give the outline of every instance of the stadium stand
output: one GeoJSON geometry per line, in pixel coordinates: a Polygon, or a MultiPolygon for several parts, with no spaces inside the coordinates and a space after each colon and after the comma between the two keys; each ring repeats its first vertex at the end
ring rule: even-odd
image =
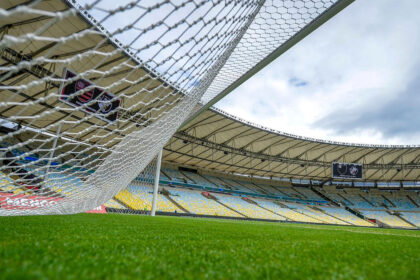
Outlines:
{"type": "Polygon", "coordinates": [[[280,192],[277,188],[271,185],[262,183],[261,184],[257,183],[253,183],[256,185],[261,187],[260,188],[264,190],[269,194],[275,195],[278,196],[283,196],[284,194],[280,192]]]}
{"type": "Polygon", "coordinates": [[[166,174],[169,178],[170,176],[171,181],[174,181],[182,183],[186,183],[195,184],[195,182],[191,180],[187,177],[185,176],[179,171],[175,169],[169,168],[164,168],[162,173],[166,174]]]}
{"type": "Polygon", "coordinates": [[[161,169],[160,175],[160,179],[163,180],[170,181],[171,180],[161,169]]]}
{"type": "Polygon", "coordinates": [[[281,218],[277,215],[258,206],[259,205],[254,203],[245,201],[243,198],[236,196],[217,194],[217,198],[223,203],[227,205],[238,212],[243,214],[249,218],[261,219],[280,220],[281,218]]]}
{"type": "Polygon", "coordinates": [[[378,206],[369,201],[357,190],[347,190],[347,192],[346,199],[351,201],[355,208],[360,209],[375,209],[380,208],[382,209],[383,207],[378,206]]]}
{"type": "Polygon", "coordinates": [[[315,200],[323,200],[323,198],[318,195],[311,190],[310,188],[306,187],[293,187],[294,190],[300,194],[305,196],[305,198],[315,200]]]}
{"type": "Polygon", "coordinates": [[[201,174],[204,178],[210,182],[212,182],[217,188],[221,188],[233,190],[249,192],[249,190],[244,187],[239,185],[240,184],[233,184],[233,186],[229,184],[225,181],[218,177],[206,174],[201,174]]]}
{"type": "MultiPolygon", "coordinates": [[[[120,201],[129,208],[133,210],[137,210],[150,211],[152,207],[152,194],[154,188],[140,185],[129,185],[127,189],[122,191],[114,197],[120,201]]],[[[163,195],[159,194],[157,202],[157,211],[166,212],[184,212],[178,208],[172,203],[163,195]]]]}
{"type": "Polygon", "coordinates": [[[342,225],[348,225],[350,224],[346,221],[342,220],[319,209],[311,206],[305,206],[301,207],[304,208],[308,213],[308,215],[310,215],[324,222],[324,223],[342,225]]]}
{"type": "Polygon", "coordinates": [[[121,209],[128,209],[120,203],[118,202],[114,199],[110,199],[109,201],[104,204],[104,206],[108,208],[121,209]]]}
{"type": "Polygon", "coordinates": [[[375,209],[379,207],[366,199],[363,194],[360,190],[347,188],[348,189],[331,189],[327,192],[321,189],[320,191],[325,195],[335,202],[339,203],[343,205],[348,205],[355,208],[360,209],[375,209]]]}
{"type": "MultiPolygon", "coordinates": [[[[219,177],[215,175],[197,173],[170,167],[164,167],[161,171],[161,181],[169,186],[161,185],[157,203],[157,211],[169,213],[188,213],[196,215],[273,220],[274,221],[289,221],[309,223],[318,223],[342,225],[373,226],[382,225],[400,228],[415,228],[420,226],[420,212],[418,191],[398,190],[384,190],[372,187],[369,191],[348,186],[343,188],[338,188],[334,185],[329,185],[322,188],[315,187],[316,192],[304,185],[289,185],[272,181],[268,182],[262,180],[248,181],[240,177],[219,177]],[[377,220],[378,224],[363,219],[343,208],[337,207],[324,200],[317,192],[343,207],[348,207],[357,211],[369,219],[377,220]],[[210,189],[210,196],[206,197],[203,193],[205,188],[210,189]],[[174,182],[178,183],[176,187],[169,185],[174,182]],[[245,198],[244,193],[251,195],[245,198]],[[278,198],[269,198],[270,195],[278,198]]],[[[144,183],[154,176],[150,170],[144,172],[124,190],[103,205],[108,208],[124,210],[151,211],[153,187],[144,183]]],[[[30,168],[26,167],[27,172],[32,172],[45,180],[44,185],[58,194],[65,196],[77,191],[82,184],[81,180],[67,171],[51,169],[45,179],[42,171],[34,171],[30,168]]],[[[15,183],[5,172],[0,172],[0,193],[24,194],[28,192],[15,183]]],[[[23,151],[14,151],[19,154],[23,151]]]]}
{"type": "Polygon", "coordinates": [[[120,192],[115,196],[115,200],[116,199],[128,208],[134,210],[144,210],[148,211],[151,209],[150,204],[150,197],[147,197],[143,198],[138,195],[135,193],[130,192],[129,190],[129,186],[127,189],[120,192]]]}
{"type": "Polygon", "coordinates": [[[284,204],[288,206],[290,208],[304,215],[312,218],[318,222],[324,223],[335,224],[349,224],[333,217],[329,216],[325,214],[320,211],[313,209],[305,205],[294,203],[284,202],[284,204]]]}
{"type": "Polygon", "coordinates": [[[169,191],[173,200],[174,200],[191,213],[201,215],[219,216],[234,217],[241,217],[243,216],[227,208],[220,204],[215,200],[204,197],[201,192],[186,189],[174,188],[170,188],[169,191]]]}
{"type": "Polygon", "coordinates": [[[306,215],[299,212],[294,209],[290,208],[282,203],[266,200],[257,199],[256,201],[263,207],[272,211],[286,218],[287,220],[292,221],[302,222],[313,223],[321,223],[321,221],[312,217],[306,215]]]}
{"type": "Polygon", "coordinates": [[[268,189],[266,187],[255,184],[251,182],[241,181],[236,181],[243,186],[244,186],[249,190],[254,193],[272,194],[276,194],[272,192],[268,189]]]}
{"type": "Polygon", "coordinates": [[[408,197],[409,194],[407,192],[403,191],[397,192],[394,191],[390,192],[384,192],[383,196],[385,196],[388,200],[392,202],[393,206],[391,208],[397,210],[395,209],[406,210],[412,210],[418,208],[417,206],[413,204],[408,197]]]}
{"type": "Polygon", "coordinates": [[[347,198],[345,193],[341,190],[337,190],[334,188],[327,191],[318,188],[318,191],[322,193],[336,203],[343,205],[354,206],[354,205],[351,200],[347,198]]]}
{"type": "Polygon", "coordinates": [[[420,227],[420,212],[400,212],[400,215],[405,219],[411,223],[417,226],[418,227],[420,227]]]}
{"type": "Polygon", "coordinates": [[[420,208],[420,195],[419,191],[416,191],[415,195],[412,191],[409,195],[406,196],[410,199],[411,202],[416,203],[414,204],[418,207],[416,208],[420,208]]]}
{"type": "Polygon", "coordinates": [[[74,176],[69,176],[62,173],[56,172],[50,172],[48,175],[47,179],[45,181],[45,185],[55,191],[61,193],[68,195],[76,191],[82,186],[82,181],[74,176]]]}
{"type": "Polygon", "coordinates": [[[365,199],[369,201],[369,203],[373,205],[377,208],[381,208],[381,207],[385,208],[389,208],[388,209],[393,207],[393,204],[382,195],[383,194],[374,193],[374,190],[371,191],[367,193],[361,194],[365,199]]]}
{"type": "Polygon", "coordinates": [[[217,188],[217,185],[208,180],[204,177],[199,174],[185,171],[182,172],[196,183],[194,184],[202,185],[200,186],[212,188],[217,188]]]}
{"type": "Polygon", "coordinates": [[[329,213],[328,214],[344,221],[348,223],[348,224],[360,226],[372,226],[373,224],[360,218],[344,209],[340,208],[332,207],[318,206],[318,208],[322,209],[325,213],[329,213]]]}
{"type": "Polygon", "coordinates": [[[16,187],[13,183],[13,182],[7,175],[2,172],[0,172],[0,178],[1,176],[0,185],[0,191],[3,192],[11,192],[16,189],[16,187]]]}
{"type": "Polygon", "coordinates": [[[301,199],[305,198],[301,195],[302,194],[296,192],[293,188],[289,187],[279,187],[276,189],[278,189],[280,193],[287,197],[301,199]]]}
{"type": "Polygon", "coordinates": [[[258,193],[258,192],[254,190],[256,189],[254,185],[253,187],[252,184],[239,181],[235,181],[231,179],[225,178],[217,178],[221,181],[225,182],[226,185],[230,187],[230,189],[240,191],[254,193],[258,193]]]}
{"type": "Polygon", "coordinates": [[[364,210],[362,211],[361,211],[364,215],[370,219],[373,219],[378,220],[383,223],[391,227],[392,227],[413,228],[415,228],[414,227],[401,219],[397,216],[396,215],[392,215],[385,211],[376,211],[364,210]]]}
{"type": "MultiPolygon", "coordinates": [[[[38,178],[42,178],[42,184],[43,188],[49,189],[56,193],[67,195],[71,194],[79,189],[82,184],[80,179],[70,174],[66,174],[61,172],[57,172],[52,168],[46,177],[43,171],[35,171],[30,168],[24,168],[28,174],[35,174],[38,178]]],[[[19,178],[15,181],[3,172],[0,172],[0,192],[10,192],[19,193],[24,192],[25,187],[15,182],[19,182],[19,178]]]]}

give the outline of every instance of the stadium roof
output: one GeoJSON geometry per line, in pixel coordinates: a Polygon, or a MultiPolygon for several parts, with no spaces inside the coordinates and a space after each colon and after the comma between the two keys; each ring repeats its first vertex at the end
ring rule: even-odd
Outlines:
{"type": "MultiPolygon", "coordinates": [[[[102,32],[92,29],[92,23],[74,13],[55,22],[43,31],[46,36],[58,40],[33,40],[31,44],[25,43],[14,49],[2,48],[0,66],[23,65],[19,72],[0,74],[2,93],[1,101],[13,102],[14,106],[0,107],[0,117],[36,129],[42,129],[53,135],[56,131],[56,124],[62,121],[66,137],[92,145],[111,147],[120,141],[123,137],[137,128],[148,125],[148,121],[154,118],[178,102],[177,95],[169,94],[174,88],[156,78],[156,73],[139,66],[133,55],[121,48],[121,42],[109,40],[102,32]],[[119,118],[126,120],[123,124],[108,124],[104,121],[74,110],[58,102],[57,97],[61,76],[55,73],[62,73],[64,66],[78,73],[85,73],[87,78],[99,86],[108,88],[116,95],[124,98],[119,118]],[[45,54],[54,59],[55,63],[33,64],[32,68],[21,62],[34,61],[45,54]],[[139,100],[148,101],[140,106],[139,100]],[[16,90],[21,86],[22,91],[16,90]],[[133,126],[133,122],[140,125],[133,126]]],[[[420,176],[420,148],[416,146],[357,145],[316,140],[285,134],[249,123],[214,109],[204,110],[238,86],[322,23],[314,22],[311,30],[302,33],[301,37],[286,43],[226,88],[196,114],[194,118],[173,136],[164,149],[164,160],[203,169],[209,169],[226,172],[266,176],[314,179],[325,181],[331,178],[331,163],[335,161],[364,163],[364,179],[385,181],[392,180],[418,180],[420,176]]],[[[71,12],[63,0],[37,1],[37,8],[45,13],[24,12],[17,16],[0,18],[0,36],[9,34],[16,37],[43,28],[51,17],[48,12],[71,12]]],[[[28,1],[7,0],[2,3],[2,8],[8,11],[28,1]]],[[[349,4],[351,0],[336,2],[340,3],[349,4]]]]}
{"type": "MultiPolygon", "coordinates": [[[[7,17],[0,18],[0,37],[9,35],[18,37],[33,33],[39,29],[44,31],[40,35],[44,36],[42,40],[33,40],[29,43],[25,42],[12,48],[6,47],[2,48],[0,54],[0,66],[16,65],[26,61],[31,62],[46,56],[52,58],[50,63],[42,63],[34,62],[32,67],[22,66],[20,71],[0,73],[1,102],[0,113],[1,118],[52,134],[56,132],[56,124],[61,123],[67,137],[104,148],[110,148],[132,131],[148,125],[150,119],[156,118],[161,112],[177,104],[179,100],[175,94],[170,94],[174,89],[157,78],[155,73],[144,68],[130,51],[119,48],[123,45],[117,40],[111,40],[102,32],[92,29],[92,23],[72,11],[67,3],[61,0],[34,2],[36,10],[7,17]],[[123,122],[108,123],[64,104],[58,98],[63,73],[66,68],[78,73],[83,73],[84,78],[120,97],[123,105],[119,109],[118,116],[123,122]],[[67,14],[58,20],[53,19],[58,11],[67,14]],[[131,126],[134,122],[138,126],[131,126]]],[[[7,0],[0,6],[6,10],[15,9],[28,3],[24,0],[12,1],[7,0]]],[[[85,17],[95,20],[86,12],[85,17]]]]}
{"type": "Polygon", "coordinates": [[[260,126],[240,119],[213,107],[202,114],[178,131],[164,148],[163,159],[169,162],[173,162],[197,168],[225,172],[266,176],[307,179],[326,181],[331,179],[332,162],[363,163],[364,180],[375,181],[411,181],[419,180],[420,174],[420,147],[415,145],[371,145],[344,143],[306,138],[284,133],[260,126]]]}

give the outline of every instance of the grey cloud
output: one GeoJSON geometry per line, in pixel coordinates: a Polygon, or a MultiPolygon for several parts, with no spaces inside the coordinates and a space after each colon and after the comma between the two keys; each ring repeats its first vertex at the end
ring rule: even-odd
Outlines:
{"type": "Polygon", "coordinates": [[[241,113],[240,117],[268,125],[267,120],[278,130],[300,135],[331,140],[380,144],[420,144],[420,115],[417,109],[420,105],[420,94],[416,94],[420,86],[420,51],[420,34],[417,30],[420,23],[418,12],[420,8],[420,1],[404,0],[370,0],[355,2],[300,42],[255,76],[225,98],[218,106],[224,108],[228,111],[241,113]]]}
{"type": "MultiPolygon", "coordinates": [[[[418,75],[409,83],[408,87],[398,94],[395,98],[385,102],[380,102],[380,100],[374,104],[367,104],[361,108],[357,108],[349,110],[344,110],[334,111],[312,124],[316,127],[333,130],[337,134],[351,135],[365,129],[380,131],[384,137],[398,137],[404,139],[404,137],[412,137],[420,134],[420,75],[418,75]]],[[[348,96],[350,102],[358,96],[348,96]]],[[[420,68],[415,72],[420,73],[420,68]]]]}

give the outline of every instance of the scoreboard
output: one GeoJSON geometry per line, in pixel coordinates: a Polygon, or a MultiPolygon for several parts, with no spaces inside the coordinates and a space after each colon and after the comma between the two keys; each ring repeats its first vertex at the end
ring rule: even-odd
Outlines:
{"type": "Polygon", "coordinates": [[[362,164],[352,163],[343,163],[333,162],[332,165],[332,177],[335,178],[357,179],[362,179],[363,173],[362,164]]]}
{"type": "Polygon", "coordinates": [[[93,114],[98,118],[111,123],[117,120],[118,116],[118,110],[121,104],[121,99],[112,94],[101,89],[88,80],[81,78],[77,78],[77,74],[69,69],[64,69],[64,80],[74,80],[66,83],[62,83],[59,96],[59,100],[69,105],[77,108],[78,107],[82,108],[81,110],[89,114],[93,114]],[[87,87],[87,91],[83,89],[87,87]]]}

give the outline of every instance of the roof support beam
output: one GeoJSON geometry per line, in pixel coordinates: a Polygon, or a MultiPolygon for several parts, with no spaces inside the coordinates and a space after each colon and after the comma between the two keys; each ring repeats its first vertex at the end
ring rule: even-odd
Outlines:
{"type": "MultiPolygon", "coordinates": [[[[239,161],[235,162],[235,166],[244,161],[244,158],[260,159],[262,163],[263,161],[279,162],[279,166],[285,163],[287,166],[294,165],[298,165],[299,168],[303,164],[306,168],[311,167],[317,167],[322,170],[314,176],[311,176],[316,170],[311,171],[308,175],[312,178],[326,178],[324,177],[318,176],[327,169],[331,167],[331,162],[307,160],[303,159],[299,159],[281,156],[273,156],[236,148],[226,145],[216,143],[203,139],[193,137],[187,133],[179,132],[173,136],[181,141],[186,141],[189,143],[193,143],[199,146],[209,148],[199,154],[202,155],[210,149],[223,153],[221,156],[216,159],[211,160],[207,159],[201,159],[204,161],[209,163],[207,166],[214,163],[221,164],[225,164],[223,159],[228,154],[237,155],[241,156],[239,161]]],[[[383,168],[390,169],[401,169],[401,164],[364,164],[364,168],[367,170],[371,169],[375,169],[379,170],[383,168]]],[[[420,169],[420,164],[404,164],[404,170],[416,169],[420,169]]],[[[265,173],[282,173],[285,168],[281,169],[280,172],[275,172],[273,170],[264,170],[266,167],[261,170],[265,173]]],[[[184,152],[182,156],[192,157],[192,155],[184,152]]],[[[299,173],[297,174],[293,174],[294,176],[298,175],[301,177],[307,177],[299,173]]],[[[178,153],[185,145],[175,151],[178,153]]],[[[289,171],[284,174],[288,174],[292,175],[289,171]]],[[[248,160],[245,164],[249,164],[248,160]]],[[[197,158],[197,155],[193,156],[197,158]]]]}
{"type": "Polygon", "coordinates": [[[221,116],[216,114],[213,114],[193,124],[189,127],[187,127],[183,130],[186,131],[190,131],[192,129],[197,128],[197,127],[206,125],[216,123],[223,120],[223,116],[222,118],[221,116]],[[214,120],[213,120],[207,123],[202,123],[205,122],[208,120],[215,118],[215,117],[218,119],[214,120]],[[219,118],[217,118],[218,116],[219,118]]]}
{"type": "Polygon", "coordinates": [[[214,135],[228,131],[230,131],[234,129],[242,127],[242,124],[240,124],[233,122],[229,122],[228,124],[221,127],[211,132],[203,137],[203,138],[208,140],[209,139],[214,135]],[[236,126],[232,128],[226,129],[228,127],[233,125],[237,125],[236,126]]]}
{"type": "Polygon", "coordinates": [[[333,144],[332,148],[327,149],[327,151],[325,151],[317,157],[312,160],[314,160],[318,161],[319,160],[322,158],[326,159],[325,158],[327,154],[327,153],[334,152],[337,150],[339,151],[348,147],[338,146],[334,146],[333,144]]]}
{"type": "MultiPolygon", "coordinates": [[[[245,167],[241,165],[238,165],[227,162],[218,162],[217,160],[213,161],[211,159],[205,158],[200,158],[200,159],[210,163],[204,167],[199,167],[205,169],[206,169],[206,167],[212,164],[216,164],[221,165],[225,168],[227,167],[232,169],[239,170],[244,170],[244,174],[258,173],[262,174],[266,173],[266,171],[262,169],[258,169],[245,167]]],[[[297,177],[301,177],[303,176],[299,174],[295,174],[285,173],[275,172],[276,178],[280,175],[286,177],[292,176],[297,177]]],[[[163,150],[167,152],[171,152],[173,153],[175,151],[170,150],[169,147],[165,146],[163,150]]],[[[190,155],[185,153],[179,152],[175,152],[181,155],[179,156],[187,156],[189,157],[190,155]]],[[[322,179],[322,177],[318,177],[320,178],[313,178],[316,179],[322,179]]]]}

